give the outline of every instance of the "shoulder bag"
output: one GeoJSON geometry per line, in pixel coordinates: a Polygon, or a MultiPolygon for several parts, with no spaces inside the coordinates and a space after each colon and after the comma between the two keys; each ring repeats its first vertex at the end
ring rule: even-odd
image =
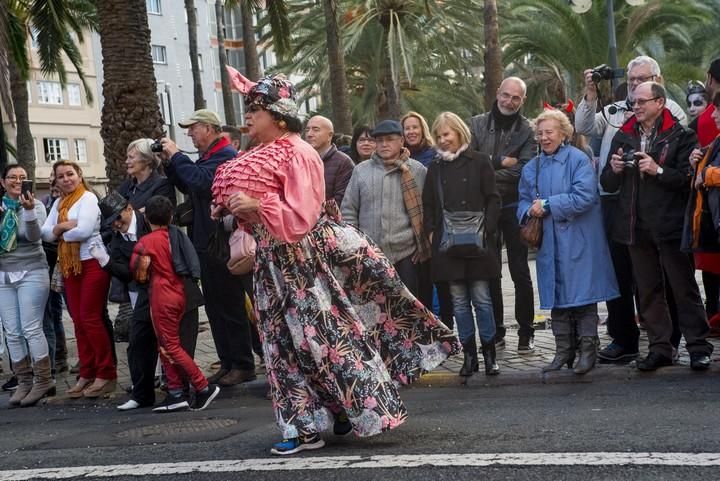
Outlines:
{"type": "Polygon", "coordinates": [[[244,275],[250,273],[253,269],[255,260],[256,244],[254,237],[239,226],[232,234],[229,240],[229,245],[230,257],[227,263],[227,267],[230,272],[235,275],[244,275]]]}
{"type": "Polygon", "coordinates": [[[439,251],[451,257],[470,258],[483,256],[487,251],[487,244],[485,236],[485,213],[481,211],[459,211],[451,212],[444,209],[444,197],[441,179],[443,169],[441,167],[436,178],[441,211],[443,216],[443,230],[439,245],[439,251]]]}
{"type": "MultiPolygon", "coordinates": [[[[543,234],[543,218],[532,216],[520,226],[520,235],[526,245],[531,248],[539,248],[542,242],[543,234]]],[[[536,199],[540,198],[538,183],[539,181],[540,157],[539,154],[536,158],[536,168],[535,181],[536,199]]]]}

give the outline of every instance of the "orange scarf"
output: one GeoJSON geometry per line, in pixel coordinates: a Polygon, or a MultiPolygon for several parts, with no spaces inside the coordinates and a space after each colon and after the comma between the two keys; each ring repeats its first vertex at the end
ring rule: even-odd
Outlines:
{"type": "MultiPolygon", "coordinates": [[[[63,277],[68,277],[71,275],[79,275],[82,271],[82,266],[80,258],[80,242],[66,242],[61,235],[58,242],[58,263],[63,277]]],[[[80,184],[73,192],[63,197],[60,202],[58,208],[58,217],[57,222],[60,223],[68,221],[69,210],[81,197],[87,191],[83,184],[80,184]]]]}

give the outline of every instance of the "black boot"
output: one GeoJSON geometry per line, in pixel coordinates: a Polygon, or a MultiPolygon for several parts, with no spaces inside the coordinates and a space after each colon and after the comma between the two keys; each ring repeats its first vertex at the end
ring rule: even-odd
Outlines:
{"type": "Polygon", "coordinates": [[[575,339],[575,335],[560,335],[555,336],[556,350],[554,359],[550,364],[542,368],[542,372],[556,371],[561,369],[564,364],[567,364],[568,369],[572,368],[576,356],[575,339]]]}
{"type": "Polygon", "coordinates": [[[584,336],[580,338],[580,357],[577,365],[573,371],[577,374],[584,374],[590,371],[595,366],[597,354],[598,336],[584,336]]]}
{"type": "Polygon", "coordinates": [[[484,360],[485,371],[486,375],[498,375],[500,371],[498,365],[496,361],[496,351],[495,340],[494,338],[487,342],[481,342],[482,346],[482,353],[484,360]]]}
{"type": "Polygon", "coordinates": [[[476,340],[474,335],[462,342],[464,353],[464,359],[463,364],[460,370],[459,375],[463,377],[469,377],[479,370],[479,365],[476,340]]]}

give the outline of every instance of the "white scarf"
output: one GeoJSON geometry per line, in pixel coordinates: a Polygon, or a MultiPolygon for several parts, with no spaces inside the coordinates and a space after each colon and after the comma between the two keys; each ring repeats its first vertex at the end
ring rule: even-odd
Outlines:
{"type": "Polygon", "coordinates": [[[454,160],[463,152],[469,148],[468,144],[464,144],[455,152],[451,152],[445,151],[438,149],[437,150],[438,155],[445,161],[450,162],[454,160]]]}

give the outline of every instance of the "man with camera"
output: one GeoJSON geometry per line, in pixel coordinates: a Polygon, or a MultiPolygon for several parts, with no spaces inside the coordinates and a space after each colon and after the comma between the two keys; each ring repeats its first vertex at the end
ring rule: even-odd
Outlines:
{"type": "MultiPolygon", "coordinates": [[[[629,102],[635,95],[636,88],[642,83],[648,81],[662,82],[660,67],[653,58],[645,56],[639,56],[630,61],[627,67],[627,99],[618,99],[598,112],[598,83],[617,77],[618,72],[603,66],[585,70],[585,95],[577,108],[575,116],[575,128],[578,134],[602,138],[599,159],[598,172],[602,172],[609,157],[612,140],[620,127],[635,114],[629,102]]],[[[607,323],[607,330],[613,341],[598,353],[598,358],[603,362],[629,362],[638,356],[639,331],[635,318],[635,309],[632,267],[627,246],[614,242],[610,234],[618,202],[617,192],[604,189],[600,184],[601,205],[612,259],[621,296],[606,303],[608,312],[607,323]]],[[[667,98],[666,108],[684,126],[687,122],[684,111],[677,103],[667,98]]]]}
{"type": "Polygon", "coordinates": [[[691,358],[691,368],[695,370],[708,370],[713,346],[706,341],[709,329],[691,259],[680,248],[686,206],[690,189],[691,170],[689,156],[697,141],[695,133],[681,125],[666,106],[667,101],[665,88],[657,82],[645,82],[635,87],[631,102],[634,115],[622,125],[614,137],[610,149],[611,153],[600,177],[601,186],[608,192],[619,192],[611,235],[612,240],[628,247],[640,302],[640,313],[646,321],[650,353],[636,364],[639,370],[650,371],[672,364],[672,322],[669,312],[665,284],[667,279],[677,306],[679,327],[686,340],[686,346],[691,358]]]}
{"type": "Polygon", "coordinates": [[[179,190],[191,198],[194,219],[188,230],[201,263],[201,281],[205,299],[205,307],[221,366],[220,370],[209,378],[209,382],[228,386],[256,379],[254,360],[252,351],[250,326],[244,305],[245,291],[241,278],[230,273],[226,265],[227,259],[221,259],[208,251],[210,237],[217,229],[217,224],[210,218],[211,188],[217,166],[235,157],[237,152],[222,134],[222,123],[217,113],[206,109],[194,111],[190,118],[179,123],[179,127],[187,129],[187,134],[199,152],[199,159],[195,163],[168,138],[161,139],[165,167],[168,178],[179,190]]]}

